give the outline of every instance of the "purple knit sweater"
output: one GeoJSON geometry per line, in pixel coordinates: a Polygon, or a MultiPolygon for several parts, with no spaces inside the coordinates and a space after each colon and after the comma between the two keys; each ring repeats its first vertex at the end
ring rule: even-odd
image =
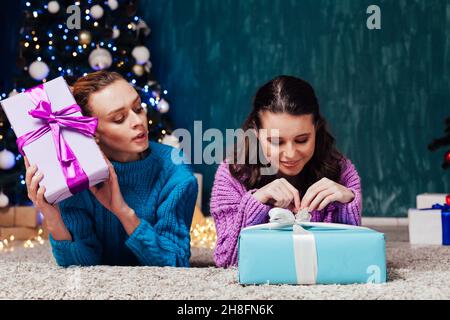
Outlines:
{"type": "MultiPolygon", "coordinates": [[[[248,190],[236,179],[232,176],[228,168],[228,164],[224,162],[219,167],[216,173],[211,197],[210,208],[211,213],[215,221],[217,236],[217,243],[214,256],[216,265],[220,267],[237,266],[237,261],[238,239],[241,229],[249,226],[269,222],[268,212],[272,207],[262,203],[255,199],[252,194],[256,189],[248,190]]],[[[329,222],[356,225],[361,225],[362,198],[360,178],[353,164],[347,159],[343,159],[341,163],[341,174],[339,183],[352,190],[355,196],[353,200],[347,204],[343,204],[336,202],[331,203],[322,210],[313,211],[311,221],[318,222],[329,222]]]]}

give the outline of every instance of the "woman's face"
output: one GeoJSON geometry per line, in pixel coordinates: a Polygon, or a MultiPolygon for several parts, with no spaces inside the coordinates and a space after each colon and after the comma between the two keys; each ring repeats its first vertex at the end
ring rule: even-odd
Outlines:
{"type": "Polygon", "coordinates": [[[148,148],[148,127],[146,113],[145,109],[141,105],[141,100],[135,89],[125,80],[117,80],[101,90],[90,95],[88,104],[92,110],[93,116],[98,117],[98,127],[96,135],[99,141],[99,145],[107,158],[116,161],[125,162],[138,160],[140,153],[148,148]]]}
{"type": "Polygon", "coordinates": [[[315,128],[313,122],[313,115],[292,115],[285,113],[274,113],[265,111],[260,114],[261,125],[263,130],[259,130],[258,137],[262,146],[263,152],[266,158],[271,164],[277,168],[282,175],[291,176],[298,175],[313,156],[315,148],[315,128]]]}

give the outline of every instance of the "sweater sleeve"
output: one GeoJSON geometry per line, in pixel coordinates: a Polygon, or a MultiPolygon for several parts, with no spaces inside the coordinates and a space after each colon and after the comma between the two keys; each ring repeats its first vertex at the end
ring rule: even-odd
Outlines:
{"type": "Polygon", "coordinates": [[[171,266],[188,267],[190,255],[190,226],[192,219],[197,196],[198,188],[197,181],[190,171],[175,172],[170,179],[163,190],[163,199],[157,208],[156,217],[156,222],[153,227],[148,221],[141,219],[139,225],[126,241],[125,243],[135,255],[142,265],[153,266],[171,266]]]}
{"type": "Polygon", "coordinates": [[[86,199],[86,191],[74,196],[59,203],[59,207],[63,221],[66,227],[71,234],[73,240],[55,240],[50,234],[49,239],[53,254],[58,265],[65,267],[73,265],[84,266],[91,266],[101,264],[102,245],[97,238],[93,225],[93,219],[90,212],[87,208],[89,199],[86,199]]]}
{"type": "Polygon", "coordinates": [[[222,163],[219,167],[216,173],[211,198],[210,205],[211,213],[215,221],[217,236],[217,243],[214,256],[216,265],[220,267],[227,267],[237,265],[238,238],[242,228],[263,223],[267,221],[268,213],[271,207],[260,202],[254,198],[252,194],[255,190],[251,190],[247,191],[231,174],[226,163],[222,163]]]}
{"type": "Polygon", "coordinates": [[[361,225],[362,199],[362,194],[361,183],[360,178],[357,171],[355,167],[350,160],[346,159],[343,165],[341,174],[340,183],[349,189],[354,193],[354,198],[351,202],[344,204],[337,202],[333,203],[337,209],[335,221],[339,223],[354,225],[361,225]]]}

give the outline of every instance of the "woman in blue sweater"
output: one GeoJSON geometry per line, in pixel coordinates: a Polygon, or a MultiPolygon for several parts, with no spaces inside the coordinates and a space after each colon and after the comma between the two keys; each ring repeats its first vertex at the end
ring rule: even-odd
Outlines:
{"type": "Polygon", "coordinates": [[[148,141],[147,117],[136,90],[117,73],[101,71],[85,75],[73,85],[73,94],[84,115],[98,117],[96,140],[104,154],[109,167],[110,178],[99,186],[92,187],[65,200],[56,205],[50,205],[44,198],[45,187],[38,185],[43,176],[35,166],[30,166],[26,158],[26,181],[29,197],[44,216],[44,220],[50,233],[50,241],[55,259],[60,266],[80,265],[89,266],[102,264],[115,265],[177,266],[188,267],[190,255],[190,229],[197,193],[197,182],[189,166],[181,161],[172,161],[173,148],[148,141]]]}

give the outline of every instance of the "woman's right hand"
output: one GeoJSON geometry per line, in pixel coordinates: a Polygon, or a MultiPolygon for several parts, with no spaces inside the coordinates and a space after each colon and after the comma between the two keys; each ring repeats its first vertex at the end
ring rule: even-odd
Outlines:
{"type": "Polygon", "coordinates": [[[51,226],[61,224],[62,220],[60,212],[57,206],[49,204],[44,197],[45,190],[45,186],[39,186],[39,182],[43,179],[43,172],[37,172],[38,168],[34,165],[30,166],[28,160],[25,156],[24,158],[26,170],[26,180],[25,178],[28,194],[28,196],[33,203],[36,208],[43,214],[47,226],[51,226]]]}
{"type": "Polygon", "coordinates": [[[300,196],[298,190],[294,187],[284,178],[280,178],[275,180],[253,193],[253,197],[262,203],[275,205],[273,206],[283,208],[296,212],[300,209],[301,204],[300,200],[300,196]]]}

